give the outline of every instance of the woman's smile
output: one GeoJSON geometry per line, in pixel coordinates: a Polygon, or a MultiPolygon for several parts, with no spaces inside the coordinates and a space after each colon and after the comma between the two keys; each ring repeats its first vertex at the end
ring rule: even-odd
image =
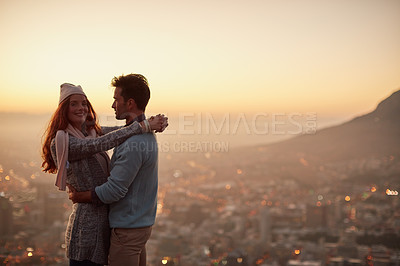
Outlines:
{"type": "Polygon", "coordinates": [[[68,117],[69,121],[73,126],[77,128],[81,128],[81,127],[86,120],[88,112],[88,109],[86,97],[83,95],[76,94],[71,96],[69,106],[68,113],[68,117]]]}

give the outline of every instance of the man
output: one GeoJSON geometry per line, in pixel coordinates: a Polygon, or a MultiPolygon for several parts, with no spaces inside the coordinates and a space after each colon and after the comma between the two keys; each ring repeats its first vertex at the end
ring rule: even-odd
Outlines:
{"type": "MultiPolygon", "coordinates": [[[[126,265],[146,265],[146,244],[151,234],[152,227],[155,221],[157,202],[158,178],[158,153],[157,144],[154,134],[150,133],[133,136],[115,148],[111,161],[111,171],[107,182],[91,191],[77,192],[70,186],[70,199],[74,202],[86,202],[110,204],[109,222],[112,229],[110,242],[109,264],[113,266],[126,265]]],[[[125,119],[127,126],[134,121],[140,121],[144,119],[144,112],[150,97],[150,92],[146,78],[138,73],[113,78],[112,84],[115,88],[114,93],[114,101],[112,107],[115,111],[116,119],[125,119]]]]}

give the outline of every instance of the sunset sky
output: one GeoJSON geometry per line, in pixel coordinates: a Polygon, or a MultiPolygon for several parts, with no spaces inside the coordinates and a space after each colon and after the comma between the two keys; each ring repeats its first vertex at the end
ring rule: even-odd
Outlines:
{"type": "Polygon", "coordinates": [[[38,0],[0,0],[0,111],[45,113],[54,111],[57,105],[60,84],[67,82],[81,85],[98,113],[111,112],[112,90],[109,82],[116,74],[141,73],[149,79],[152,96],[148,109],[152,112],[277,112],[316,112],[321,115],[346,117],[371,111],[378,102],[400,88],[400,1],[396,0],[234,0],[170,1],[38,0]]]}

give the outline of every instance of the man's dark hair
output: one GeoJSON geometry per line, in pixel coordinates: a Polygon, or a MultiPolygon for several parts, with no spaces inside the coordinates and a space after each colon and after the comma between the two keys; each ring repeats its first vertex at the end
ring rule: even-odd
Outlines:
{"type": "Polygon", "coordinates": [[[141,110],[144,112],[150,98],[150,92],[147,79],[141,74],[130,74],[128,75],[122,75],[118,77],[114,77],[111,83],[112,86],[121,88],[121,95],[124,99],[126,103],[131,97],[135,101],[137,106],[141,110]]]}

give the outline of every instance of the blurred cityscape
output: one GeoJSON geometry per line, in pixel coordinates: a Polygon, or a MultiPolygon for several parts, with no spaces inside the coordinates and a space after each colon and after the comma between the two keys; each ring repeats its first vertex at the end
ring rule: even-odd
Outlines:
{"type": "MultiPolygon", "coordinates": [[[[399,202],[400,178],[400,128],[398,118],[400,105],[398,92],[394,97],[380,104],[375,112],[354,119],[342,125],[322,130],[313,135],[303,135],[278,143],[222,150],[205,149],[199,146],[197,151],[160,151],[158,214],[156,223],[147,246],[148,265],[204,266],[235,265],[241,266],[260,265],[306,265],[310,266],[329,265],[400,265],[400,206],[399,202]]],[[[65,193],[57,190],[54,185],[55,176],[41,173],[40,166],[38,135],[24,137],[14,142],[10,141],[10,136],[0,139],[1,150],[0,157],[0,260],[3,265],[69,265],[65,257],[64,232],[72,204],[65,193]]]]}
{"type": "MultiPolygon", "coordinates": [[[[253,170],[227,166],[231,163],[223,162],[225,154],[206,153],[201,155],[197,154],[195,160],[188,155],[178,154],[162,154],[164,162],[160,168],[160,183],[157,221],[147,248],[149,265],[398,265],[400,261],[400,209],[398,191],[390,188],[394,185],[384,181],[378,183],[358,182],[333,182],[316,189],[284,176],[262,181],[251,177],[259,172],[270,171],[261,164],[253,170]],[[218,176],[219,172],[230,174],[218,176]]],[[[22,166],[26,175],[4,167],[0,168],[0,237],[0,258],[4,265],[68,265],[64,253],[64,232],[71,205],[65,193],[57,191],[52,182],[43,181],[47,176],[38,173],[38,163],[26,161],[22,166]]]]}

